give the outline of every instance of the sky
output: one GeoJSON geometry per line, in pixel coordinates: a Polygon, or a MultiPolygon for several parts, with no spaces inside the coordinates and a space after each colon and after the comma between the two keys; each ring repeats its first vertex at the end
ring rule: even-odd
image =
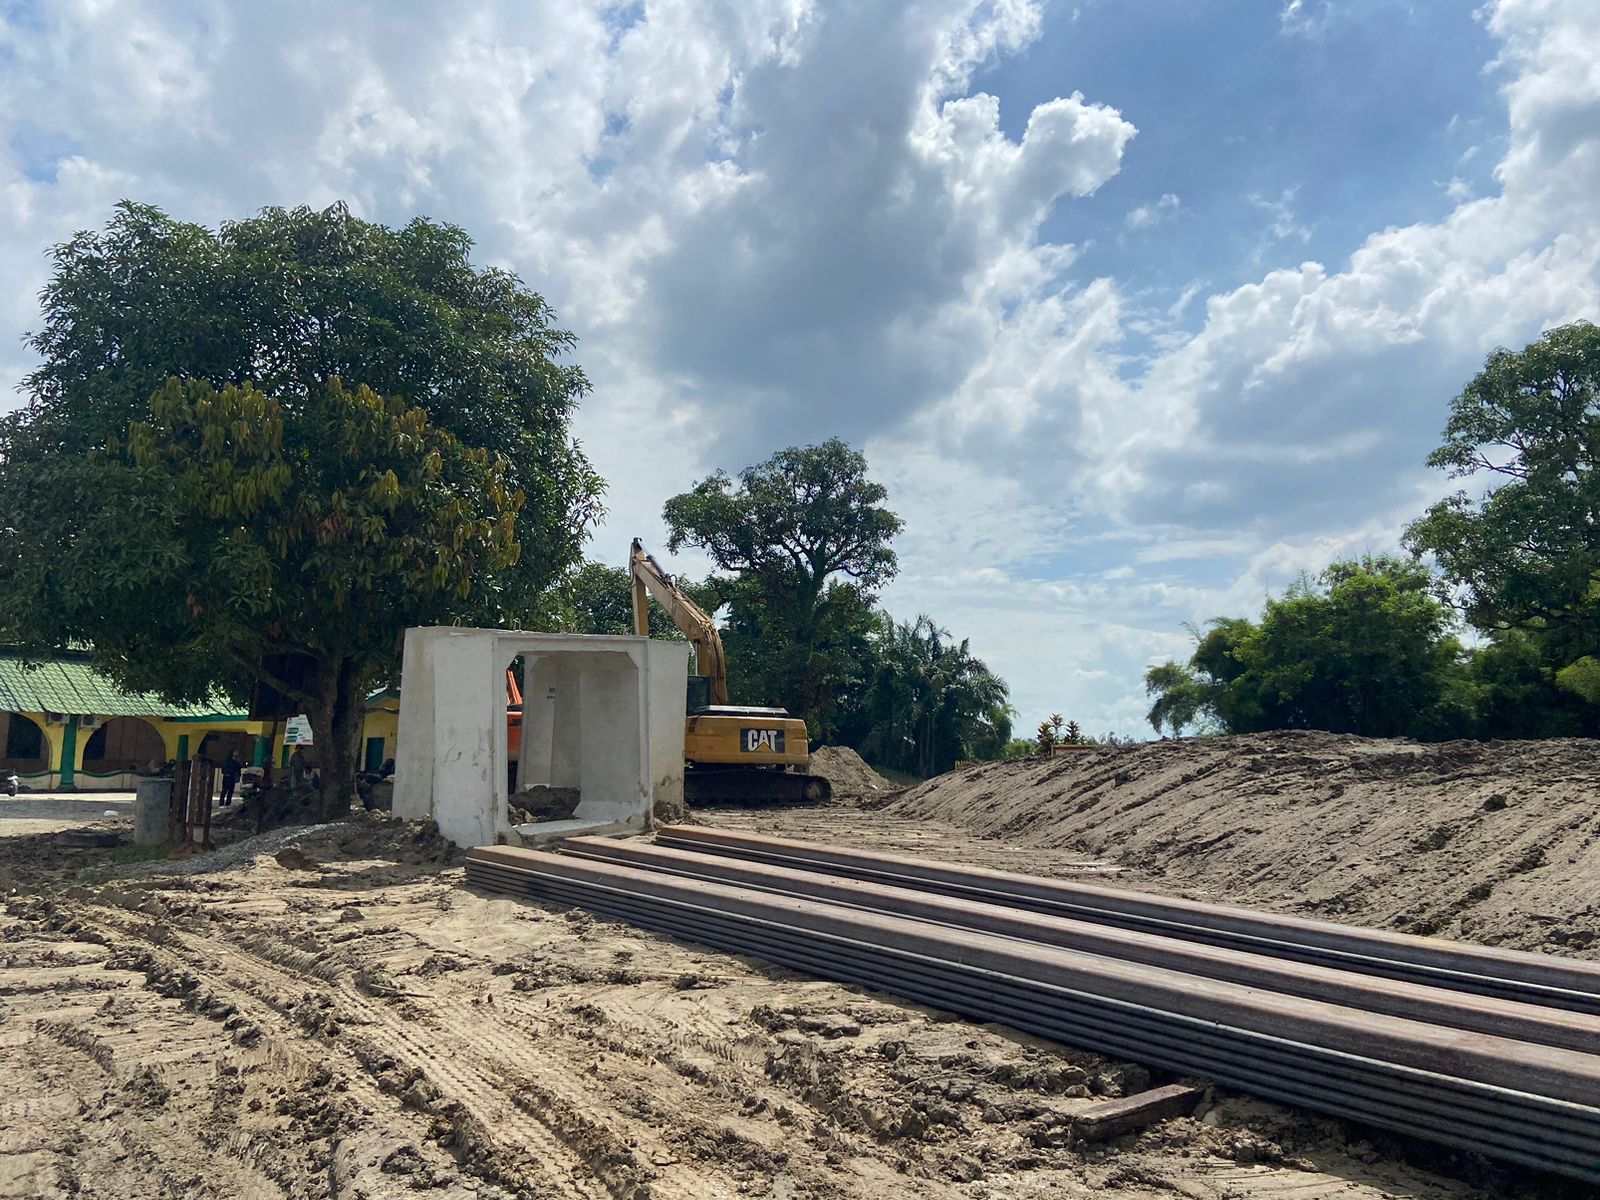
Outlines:
{"type": "Polygon", "coordinates": [[[1221,615],[1254,615],[1265,596],[1340,557],[1393,550],[1406,523],[1455,484],[1424,467],[1454,396],[1496,346],[1520,347],[1554,324],[1600,316],[1600,25],[1593,0],[1078,0],[707,0],[620,4],[515,0],[277,0],[0,0],[0,406],[16,407],[50,246],[106,222],[117,199],[132,198],[209,225],[272,205],[347,203],[359,215],[394,225],[421,214],[465,227],[481,263],[508,266],[554,304],[593,386],[575,429],[610,488],[590,556],[621,564],[631,535],[663,551],[662,501],[718,468],[734,472],[780,448],[840,436],[862,449],[906,524],[884,605],[900,619],[928,613],[1008,681],[1022,732],[1057,711],[1095,733],[1149,736],[1142,672],[1193,647],[1187,627],[1221,615]]]}

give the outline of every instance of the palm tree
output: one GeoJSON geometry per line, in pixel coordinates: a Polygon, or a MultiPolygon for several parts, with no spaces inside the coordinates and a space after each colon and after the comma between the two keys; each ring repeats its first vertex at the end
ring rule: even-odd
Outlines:
{"type": "Polygon", "coordinates": [[[979,745],[1000,746],[1009,738],[1012,711],[1007,703],[1008,688],[970,650],[969,641],[954,642],[950,633],[925,614],[910,622],[894,622],[884,614],[875,640],[878,662],[868,688],[868,707],[874,721],[867,742],[868,749],[887,765],[908,769],[926,777],[948,770],[958,758],[971,756],[979,745]]]}

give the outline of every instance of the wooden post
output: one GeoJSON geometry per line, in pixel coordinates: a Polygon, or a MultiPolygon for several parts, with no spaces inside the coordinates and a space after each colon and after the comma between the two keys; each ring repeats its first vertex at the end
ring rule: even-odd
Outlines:
{"type": "Polygon", "coordinates": [[[1188,1084],[1175,1084],[1144,1091],[1131,1096],[1103,1101],[1072,1115],[1071,1131],[1075,1142],[1095,1142],[1104,1141],[1162,1120],[1192,1112],[1205,1094],[1205,1087],[1188,1084]]]}
{"type": "Polygon", "coordinates": [[[175,762],[169,805],[169,820],[168,841],[176,853],[181,847],[186,837],[190,764],[187,760],[180,759],[175,762]]]}
{"type": "Polygon", "coordinates": [[[173,853],[173,857],[186,857],[198,851],[216,849],[210,837],[210,831],[216,764],[206,757],[196,756],[193,760],[179,764],[176,774],[182,777],[181,787],[177,777],[174,782],[174,796],[182,795],[182,809],[183,833],[182,842],[173,853]]]}
{"type": "Polygon", "coordinates": [[[217,770],[219,765],[210,759],[202,759],[202,766],[203,787],[200,794],[201,849],[212,850],[216,848],[211,838],[211,827],[217,770]]]}

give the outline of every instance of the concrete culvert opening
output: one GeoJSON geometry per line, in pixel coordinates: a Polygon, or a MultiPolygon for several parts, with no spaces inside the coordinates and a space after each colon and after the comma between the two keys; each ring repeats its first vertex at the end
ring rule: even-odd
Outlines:
{"type": "Polygon", "coordinates": [[[681,805],[683,770],[683,696],[686,666],[679,646],[631,636],[586,636],[445,628],[409,631],[405,650],[395,814],[434,821],[459,846],[548,841],[573,834],[643,832],[660,802],[681,805]]]}

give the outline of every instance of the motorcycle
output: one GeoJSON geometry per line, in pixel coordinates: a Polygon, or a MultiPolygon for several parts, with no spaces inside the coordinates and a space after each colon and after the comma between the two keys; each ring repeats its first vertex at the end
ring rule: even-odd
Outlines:
{"type": "Polygon", "coordinates": [[[0,785],[4,790],[6,795],[10,797],[17,796],[19,789],[19,780],[17,774],[10,772],[0,772],[0,785]]]}

